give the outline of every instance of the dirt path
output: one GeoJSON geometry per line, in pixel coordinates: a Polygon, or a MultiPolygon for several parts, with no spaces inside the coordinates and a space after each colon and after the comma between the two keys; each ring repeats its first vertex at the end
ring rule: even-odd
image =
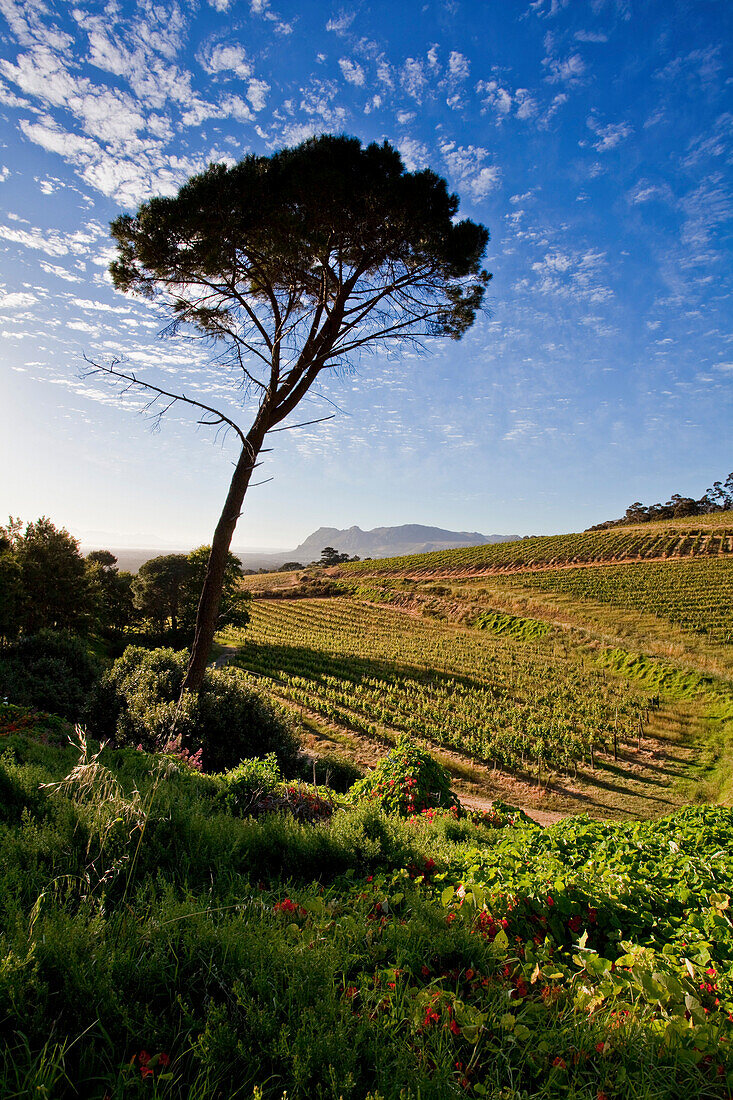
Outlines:
{"type": "Polygon", "coordinates": [[[210,663],[208,667],[214,669],[219,669],[225,666],[238,654],[240,647],[232,646],[225,646],[217,657],[212,661],[210,663]]]}

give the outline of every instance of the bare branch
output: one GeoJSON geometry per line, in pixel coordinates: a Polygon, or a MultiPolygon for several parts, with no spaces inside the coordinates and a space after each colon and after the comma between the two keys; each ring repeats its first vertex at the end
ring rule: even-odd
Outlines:
{"type": "Polygon", "coordinates": [[[270,433],[285,431],[321,423],[334,418],[336,414],[329,414],[328,416],[296,424],[281,427],[268,429],[270,433]]]}
{"type": "Polygon", "coordinates": [[[136,376],[133,372],[128,373],[117,369],[117,365],[124,361],[120,359],[114,359],[111,365],[100,364],[90,359],[84,353],[83,358],[89,364],[90,369],[83,372],[83,377],[90,377],[96,374],[104,374],[117,380],[127,383],[123,388],[123,392],[127,392],[135,387],[139,387],[155,394],[148,406],[150,409],[155,401],[163,397],[171,399],[165,408],[156,414],[159,420],[176,402],[181,402],[193,407],[197,408],[218,418],[214,423],[225,423],[238,435],[244,447],[249,447],[245,433],[234,421],[219,410],[195,399],[190,398],[183,394],[175,394],[136,376]]]}

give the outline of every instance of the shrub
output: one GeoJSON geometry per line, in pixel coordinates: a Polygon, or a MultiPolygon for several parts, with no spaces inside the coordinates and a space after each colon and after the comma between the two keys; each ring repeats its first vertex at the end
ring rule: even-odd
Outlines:
{"type": "Polygon", "coordinates": [[[298,821],[313,824],[330,819],[335,808],[332,798],[323,796],[311,788],[284,784],[275,754],[271,753],[263,759],[255,758],[245,760],[222,777],[224,785],[220,797],[229,812],[236,816],[251,816],[256,817],[275,812],[287,813],[298,821]]]}
{"type": "Polygon", "coordinates": [[[101,665],[88,651],[83,641],[73,634],[45,629],[33,635],[25,636],[4,649],[0,657],[0,695],[17,704],[34,707],[57,714],[73,722],[79,719],[88,696],[101,674],[101,665]]]}
{"type": "Polygon", "coordinates": [[[274,795],[282,779],[281,773],[275,754],[271,753],[263,759],[255,758],[244,760],[234,768],[228,771],[223,777],[224,786],[220,796],[221,800],[229,812],[235,816],[247,816],[261,801],[274,795]]]}
{"type": "Polygon", "coordinates": [[[425,750],[420,748],[404,734],[398,741],[395,747],[377,766],[372,772],[354,785],[349,792],[349,800],[355,802],[370,800],[375,802],[387,812],[409,817],[432,807],[447,808],[460,805],[451,791],[449,773],[425,750]]]}
{"type": "Polygon", "coordinates": [[[294,766],[298,744],[286,717],[275,710],[265,697],[233,670],[220,671],[208,670],[199,694],[187,694],[178,702],[188,657],[187,653],[166,649],[149,650],[130,646],[103,677],[90,702],[85,718],[92,733],[117,745],[139,746],[150,752],[164,751],[172,736],[180,739],[180,745],[192,754],[201,750],[203,767],[208,772],[223,771],[256,754],[274,753],[280,765],[286,772],[294,766]]]}
{"type": "Polygon", "coordinates": [[[303,758],[299,771],[300,778],[324,785],[337,792],[344,793],[363,777],[363,770],[345,756],[339,753],[332,752],[318,755],[314,759],[307,757],[303,758]]]}

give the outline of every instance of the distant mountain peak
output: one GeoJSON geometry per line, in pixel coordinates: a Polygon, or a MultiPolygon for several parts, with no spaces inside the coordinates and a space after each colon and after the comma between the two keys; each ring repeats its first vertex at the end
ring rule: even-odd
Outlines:
{"type": "Polygon", "coordinates": [[[379,558],[412,554],[514,540],[517,535],[486,535],[479,532],[459,532],[418,524],[404,524],[390,527],[378,527],[366,531],[355,525],[345,529],[330,527],[321,527],[306,538],[292,553],[292,559],[305,563],[319,559],[325,546],[330,546],[342,553],[347,553],[352,556],[379,558]]]}

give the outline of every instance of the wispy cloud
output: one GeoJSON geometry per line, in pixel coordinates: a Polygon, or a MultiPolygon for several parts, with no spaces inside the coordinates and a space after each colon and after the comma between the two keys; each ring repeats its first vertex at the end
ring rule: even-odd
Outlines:
{"type": "Polygon", "coordinates": [[[633,132],[631,125],[626,122],[602,125],[596,117],[591,115],[586,122],[587,127],[595,134],[597,139],[593,144],[593,148],[598,152],[606,152],[615,148],[630,136],[633,132]]]}

